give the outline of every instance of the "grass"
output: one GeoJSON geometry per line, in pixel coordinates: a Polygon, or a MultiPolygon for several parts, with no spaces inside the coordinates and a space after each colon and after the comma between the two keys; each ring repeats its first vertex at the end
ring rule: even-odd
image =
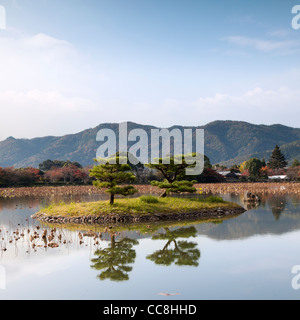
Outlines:
{"type": "Polygon", "coordinates": [[[225,203],[227,202],[223,200],[224,199],[218,196],[210,196],[206,198],[192,198],[188,199],[191,201],[195,201],[203,203],[216,203],[220,204],[225,203]]]}
{"type": "Polygon", "coordinates": [[[159,203],[159,199],[156,197],[150,195],[148,196],[142,196],[138,199],[142,202],[145,203],[159,203]]]}
{"type": "Polygon", "coordinates": [[[70,217],[99,215],[122,214],[138,215],[159,213],[160,214],[171,214],[195,212],[202,210],[213,209],[221,207],[225,209],[241,207],[238,204],[226,202],[221,198],[217,197],[211,197],[206,200],[191,198],[177,198],[173,197],[159,198],[146,196],[146,197],[135,198],[117,199],[113,205],[110,205],[108,201],[86,202],[65,204],[51,205],[42,209],[39,213],[43,213],[50,216],[66,216],[70,217]]]}

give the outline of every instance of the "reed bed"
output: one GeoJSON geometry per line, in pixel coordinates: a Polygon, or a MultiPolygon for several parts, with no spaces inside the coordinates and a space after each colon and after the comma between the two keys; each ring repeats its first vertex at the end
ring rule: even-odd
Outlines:
{"type": "Polygon", "coordinates": [[[208,184],[200,184],[196,185],[200,193],[207,194],[227,194],[244,195],[245,192],[250,192],[255,194],[266,195],[286,195],[284,194],[300,195],[300,183],[286,182],[267,182],[265,183],[260,182],[256,183],[230,183],[208,184]]]}
{"type": "Polygon", "coordinates": [[[98,194],[103,192],[92,186],[68,186],[50,187],[44,186],[46,187],[30,187],[12,188],[8,188],[0,189],[0,198],[28,197],[39,197],[60,196],[91,194],[98,194]]]}
{"type": "MultiPolygon", "coordinates": [[[[246,192],[250,192],[263,195],[275,194],[300,194],[300,183],[290,182],[260,182],[256,183],[228,183],[206,184],[196,184],[195,186],[200,194],[243,194],[246,192]]],[[[46,187],[34,187],[12,188],[6,188],[0,189],[0,198],[38,197],[37,198],[56,196],[61,196],[105,194],[105,189],[99,189],[93,186],[68,186],[50,187],[44,186],[46,187]]],[[[136,185],[134,186],[140,194],[161,194],[162,190],[157,187],[149,185],[136,185]]]]}
{"type": "MultiPolygon", "coordinates": [[[[74,245],[77,249],[89,246],[95,247],[97,250],[99,247],[101,242],[106,240],[106,234],[99,232],[94,232],[93,230],[73,232],[66,229],[58,228],[50,228],[37,226],[29,227],[22,227],[20,226],[12,228],[7,228],[0,225],[0,256],[1,258],[6,251],[14,251],[16,255],[22,250],[26,250],[26,253],[36,252],[40,250],[44,251],[51,250],[55,248],[67,248],[74,245]]],[[[116,236],[120,235],[119,231],[118,233],[115,233],[116,236]]]]}
{"type": "MultiPolygon", "coordinates": [[[[4,188],[0,189],[0,198],[30,197],[41,197],[60,196],[81,195],[104,194],[106,190],[102,189],[99,189],[93,186],[68,186],[50,187],[44,186],[46,187],[32,187],[10,188],[4,188]]],[[[139,193],[152,193],[156,194],[162,191],[157,188],[150,185],[135,185],[136,189],[138,189],[139,193]]]]}

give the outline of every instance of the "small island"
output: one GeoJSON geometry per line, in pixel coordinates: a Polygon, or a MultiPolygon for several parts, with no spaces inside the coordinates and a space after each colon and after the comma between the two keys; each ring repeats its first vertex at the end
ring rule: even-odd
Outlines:
{"type": "Polygon", "coordinates": [[[166,220],[178,221],[196,219],[204,219],[232,217],[243,213],[247,210],[237,204],[224,201],[221,197],[211,196],[207,198],[193,197],[167,197],[167,195],[176,194],[196,193],[197,189],[194,186],[195,181],[187,180],[183,180],[185,169],[191,166],[181,158],[179,162],[176,157],[171,157],[169,164],[165,164],[162,158],[155,164],[150,167],[160,171],[165,178],[163,182],[152,181],[152,184],[164,190],[160,197],[155,197],[151,195],[129,198],[115,200],[115,196],[133,196],[138,191],[131,185],[124,185],[134,181],[135,177],[131,171],[131,167],[126,163],[127,159],[117,154],[113,165],[108,159],[102,159],[103,161],[90,170],[90,175],[95,178],[94,185],[99,188],[104,188],[110,196],[110,201],[87,202],[53,205],[44,208],[31,217],[47,223],[76,224],[94,224],[131,223],[151,221],[168,221],[166,220]]]}
{"type": "Polygon", "coordinates": [[[132,223],[136,222],[177,220],[204,219],[232,217],[242,214],[247,210],[235,203],[227,202],[218,197],[210,197],[206,199],[173,197],[161,198],[150,196],[142,196],[138,198],[119,199],[112,205],[107,201],[88,202],[53,205],[43,209],[31,217],[47,223],[74,224],[100,224],[123,223],[132,223]]]}

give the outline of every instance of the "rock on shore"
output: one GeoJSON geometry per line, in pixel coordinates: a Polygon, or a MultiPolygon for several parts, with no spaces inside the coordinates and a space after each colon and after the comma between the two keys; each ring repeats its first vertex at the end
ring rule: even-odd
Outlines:
{"type": "Polygon", "coordinates": [[[68,216],[50,216],[43,213],[34,214],[31,218],[47,223],[56,224],[101,224],[124,223],[130,223],[152,221],[178,221],[196,219],[222,218],[240,215],[246,211],[243,207],[231,208],[223,208],[221,207],[219,208],[202,210],[197,212],[183,213],[166,214],[162,214],[158,213],[154,214],[132,215],[124,213],[125,214],[114,214],[114,213],[102,215],[93,215],[76,217],[68,216]]]}

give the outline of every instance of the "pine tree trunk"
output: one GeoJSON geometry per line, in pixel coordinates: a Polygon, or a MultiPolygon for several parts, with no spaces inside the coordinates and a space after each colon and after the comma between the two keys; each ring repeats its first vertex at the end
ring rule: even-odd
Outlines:
{"type": "Polygon", "coordinates": [[[110,204],[113,205],[114,203],[114,195],[115,194],[111,193],[110,198],[110,204]]]}
{"type": "Polygon", "coordinates": [[[165,198],[167,195],[166,189],[163,193],[163,194],[160,195],[161,198],[165,198]]]}

